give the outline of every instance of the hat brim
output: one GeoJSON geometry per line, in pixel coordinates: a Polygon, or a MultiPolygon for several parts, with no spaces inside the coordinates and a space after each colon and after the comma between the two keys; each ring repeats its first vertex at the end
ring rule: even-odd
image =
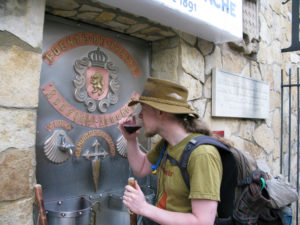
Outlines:
{"type": "Polygon", "coordinates": [[[199,118],[199,115],[189,108],[188,107],[175,105],[163,103],[158,102],[154,102],[150,100],[134,100],[130,102],[129,101],[128,106],[133,106],[139,103],[147,104],[148,105],[152,107],[161,111],[162,111],[174,114],[191,114],[195,116],[197,118],[199,118]]]}

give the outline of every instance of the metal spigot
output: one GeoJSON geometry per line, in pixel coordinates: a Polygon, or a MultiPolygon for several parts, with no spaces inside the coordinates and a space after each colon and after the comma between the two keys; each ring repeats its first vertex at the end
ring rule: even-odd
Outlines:
{"type": "Polygon", "coordinates": [[[59,135],[61,139],[59,146],[58,145],[59,150],[65,153],[67,152],[69,155],[73,155],[73,150],[71,149],[75,147],[75,146],[71,144],[66,143],[65,138],[65,136],[61,134],[59,135]]]}

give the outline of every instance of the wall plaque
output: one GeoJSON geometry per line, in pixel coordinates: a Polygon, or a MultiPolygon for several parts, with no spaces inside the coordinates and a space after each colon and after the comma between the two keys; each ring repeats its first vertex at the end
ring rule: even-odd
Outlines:
{"type": "Polygon", "coordinates": [[[260,119],[264,119],[268,118],[269,110],[269,84],[260,80],[255,79],[243,76],[216,68],[213,70],[212,85],[212,116],[219,117],[247,118],[260,119]]]}

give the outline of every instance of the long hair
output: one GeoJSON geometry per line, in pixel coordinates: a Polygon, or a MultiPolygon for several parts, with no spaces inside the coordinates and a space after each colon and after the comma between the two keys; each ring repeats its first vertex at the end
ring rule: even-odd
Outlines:
{"type": "Polygon", "coordinates": [[[175,118],[182,124],[187,131],[187,132],[194,133],[199,133],[207,136],[211,136],[223,143],[229,147],[233,147],[233,143],[230,141],[224,138],[214,134],[213,133],[208,126],[203,120],[197,118],[192,115],[186,114],[175,114],[175,118]]]}

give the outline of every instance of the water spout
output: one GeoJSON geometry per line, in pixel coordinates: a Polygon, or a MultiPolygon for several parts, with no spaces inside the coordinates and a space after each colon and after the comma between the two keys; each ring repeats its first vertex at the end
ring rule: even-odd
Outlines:
{"type": "Polygon", "coordinates": [[[59,150],[65,153],[68,153],[69,155],[73,155],[73,151],[72,148],[76,147],[72,144],[70,144],[66,143],[65,138],[65,136],[61,134],[59,135],[61,139],[60,142],[59,146],[58,147],[59,150]]]}

